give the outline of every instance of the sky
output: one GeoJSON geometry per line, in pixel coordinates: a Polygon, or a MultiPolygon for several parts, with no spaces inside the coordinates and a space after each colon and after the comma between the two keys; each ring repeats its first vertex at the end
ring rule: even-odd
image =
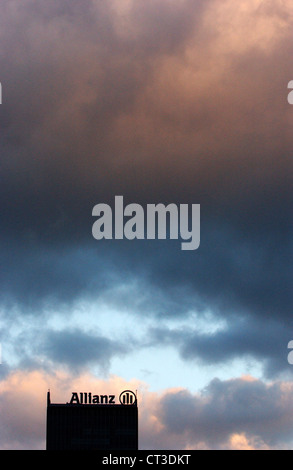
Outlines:
{"type": "Polygon", "coordinates": [[[3,89],[0,110],[0,261],[0,338],[1,348],[0,383],[0,450],[45,449],[46,392],[50,388],[52,402],[67,403],[73,391],[116,394],[125,389],[137,390],[139,409],[139,445],[141,449],[260,450],[293,449],[293,366],[288,363],[288,343],[293,339],[292,296],[293,263],[292,228],[293,189],[293,108],[288,101],[288,84],[293,78],[293,4],[285,0],[61,0],[2,0],[0,8],[0,81],[3,89]],[[199,249],[183,251],[179,240],[96,240],[92,234],[94,205],[102,203],[114,207],[115,196],[123,196],[125,204],[201,204],[199,249]]]}

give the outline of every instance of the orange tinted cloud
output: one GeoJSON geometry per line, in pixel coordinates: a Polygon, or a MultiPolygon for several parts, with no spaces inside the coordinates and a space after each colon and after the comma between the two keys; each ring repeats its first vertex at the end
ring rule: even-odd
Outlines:
{"type": "Polygon", "coordinates": [[[141,449],[205,449],[222,448],[238,450],[267,449],[276,447],[280,438],[288,434],[287,448],[290,448],[290,425],[293,414],[292,401],[292,384],[286,383],[265,384],[253,378],[246,378],[227,381],[214,381],[202,393],[192,394],[186,390],[178,388],[165,390],[161,392],[151,392],[146,384],[134,379],[128,382],[117,376],[102,379],[87,373],[77,376],[72,376],[61,371],[51,374],[38,371],[25,372],[15,371],[0,382],[1,419],[0,432],[2,449],[31,449],[45,448],[46,399],[47,389],[51,389],[51,402],[56,403],[65,403],[70,400],[72,391],[90,391],[98,393],[119,395],[122,390],[128,389],[137,390],[139,410],[139,441],[141,449]],[[243,414],[243,400],[247,403],[243,414]],[[269,421],[270,429],[266,428],[269,421]]]}

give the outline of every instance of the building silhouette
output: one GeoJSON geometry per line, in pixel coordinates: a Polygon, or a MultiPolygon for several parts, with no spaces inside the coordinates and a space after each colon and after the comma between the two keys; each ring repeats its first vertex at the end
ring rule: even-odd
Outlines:
{"type": "Polygon", "coordinates": [[[130,391],[122,392],[119,397],[119,404],[117,398],[113,395],[95,395],[91,393],[79,393],[73,392],[70,403],[60,404],[51,403],[50,391],[48,391],[47,398],[46,448],[48,450],[138,450],[138,411],[136,395],[130,391]]]}

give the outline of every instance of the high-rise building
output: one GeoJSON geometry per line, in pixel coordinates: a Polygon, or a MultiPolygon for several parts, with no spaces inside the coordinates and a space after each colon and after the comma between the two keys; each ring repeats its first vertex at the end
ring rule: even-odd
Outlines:
{"type": "Polygon", "coordinates": [[[138,450],[138,411],[136,394],[131,391],[124,391],[119,395],[119,404],[115,395],[96,395],[92,393],[81,393],[73,392],[70,402],[63,404],[59,404],[51,403],[50,390],[47,395],[47,415],[46,446],[47,450],[138,450]]]}

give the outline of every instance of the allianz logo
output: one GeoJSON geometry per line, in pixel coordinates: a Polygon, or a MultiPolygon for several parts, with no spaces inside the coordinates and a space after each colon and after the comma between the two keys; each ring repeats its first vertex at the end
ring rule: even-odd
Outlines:
{"type": "MultiPolygon", "coordinates": [[[[116,397],[115,395],[101,395],[93,394],[90,392],[72,392],[72,396],[69,404],[84,405],[92,405],[90,404],[98,405],[113,404],[117,404],[116,397]]],[[[137,398],[135,393],[129,390],[124,390],[119,396],[119,403],[122,405],[135,405],[137,401],[137,398]]]]}

